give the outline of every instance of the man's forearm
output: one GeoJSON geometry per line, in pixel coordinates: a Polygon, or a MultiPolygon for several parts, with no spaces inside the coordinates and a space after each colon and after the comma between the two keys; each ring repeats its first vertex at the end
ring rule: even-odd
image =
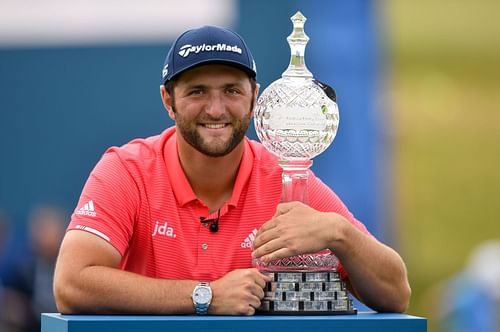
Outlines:
{"type": "Polygon", "coordinates": [[[59,311],[66,314],[85,313],[108,313],[185,314],[194,312],[191,294],[198,281],[154,279],[114,268],[102,266],[89,266],[82,269],[78,275],[72,275],[56,274],[54,291],[59,311]]]}
{"type": "Polygon", "coordinates": [[[375,239],[359,231],[349,224],[342,231],[343,236],[332,244],[331,250],[335,253],[342,262],[345,269],[349,275],[349,282],[354,291],[366,305],[377,311],[385,311],[404,312],[408,307],[411,291],[407,278],[406,267],[400,256],[392,249],[379,242],[375,239]]]}

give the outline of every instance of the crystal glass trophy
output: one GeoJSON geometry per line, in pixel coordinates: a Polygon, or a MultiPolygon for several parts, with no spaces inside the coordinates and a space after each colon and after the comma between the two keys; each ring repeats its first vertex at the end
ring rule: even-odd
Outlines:
{"type": "MultiPolygon", "coordinates": [[[[279,158],[279,164],[282,168],[282,202],[298,201],[308,204],[307,189],[308,173],[314,157],[325,151],[335,138],[339,122],[339,114],[334,90],[325,84],[315,80],[306,66],[304,58],[305,48],[309,38],[304,31],[305,17],[298,11],[291,19],[293,23],[293,31],[287,38],[291,52],[290,64],[281,77],[264,90],[257,102],[254,117],[254,122],[257,134],[264,147],[279,158]]],[[[266,295],[262,302],[260,313],[283,314],[336,314],[356,312],[348,296],[345,283],[341,281],[337,271],[338,259],[328,250],[317,253],[307,254],[285,258],[266,263],[259,259],[254,260],[254,264],[260,271],[273,277],[273,281],[266,286],[266,295]]]]}

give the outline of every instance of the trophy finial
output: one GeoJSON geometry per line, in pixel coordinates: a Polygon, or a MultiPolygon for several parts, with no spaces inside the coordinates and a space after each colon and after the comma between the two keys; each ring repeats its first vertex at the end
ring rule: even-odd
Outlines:
{"type": "Polygon", "coordinates": [[[307,19],[300,11],[298,11],[290,18],[294,23],[297,22],[302,22],[302,26],[304,24],[307,19]]]}
{"type": "Polygon", "coordinates": [[[287,38],[290,48],[291,54],[290,63],[286,71],[282,75],[283,78],[291,77],[302,78],[312,78],[313,76],[306,66],[304,57],[306,44],[309,42],[309,38],[304,31],[304,25],[307,19],[300,11],[298,11],[290,18],[293,24],[293,31],[287,38]]]}

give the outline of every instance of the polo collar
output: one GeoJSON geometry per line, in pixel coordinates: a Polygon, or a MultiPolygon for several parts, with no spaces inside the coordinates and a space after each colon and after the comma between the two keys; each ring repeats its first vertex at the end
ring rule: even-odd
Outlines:
{"type": "MultiPolygon", "coordinates": [[[[183,170],[178,157],[178,149],[175,128],[172,134],[167,136],[164,148],[164,154],[163,156],[171,185],[178,204],[183,207],[189,203],[199,201],[192,189],[190,184],[183,170]]],[[[244,137],[244,149],[238,172],[232,194],[230,198],[225,205],[236,207],[243,189],[251,175],[254,157],[253,152],[247,137],[244,137]]]]}

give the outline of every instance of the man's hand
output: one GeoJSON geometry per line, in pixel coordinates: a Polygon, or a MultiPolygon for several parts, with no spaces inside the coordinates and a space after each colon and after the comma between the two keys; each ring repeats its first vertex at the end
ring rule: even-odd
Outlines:
{"type": "MultiPolygon", "coordinates": [[[[64,314],[157,314],[166,315],[195,313],[191,296],[194,288],[199,281],[152,278],[119,269],[120,253],[109,243],[96,235],[80,230],[73,230],[67,233],[63,242],[55,271],[54,286],[58,308],[64,314]]],[[[209,310],[209,314],[228,315],[253,315],[263,297],[265,284],[272,279],[251,268],[231,271],[219,279],[211,282],[213,297],[209,310]]]]}
{"type": "Polygon", "coordinates": [[[221,278],[210,283],[212,288],[213,296],[212,302],[209,309],[209,314],[224,315],[253,315],[256,309],[260,307],[262,298],[264,297],[264,289],[266,281],[270,281],[270,278],[262,274],[256,269],[244,269],[234,270],[228,273],[221,278]]]}
{"type": "Polygon", "coordinates": [[[273,260],[308,253],[313,253],[329,248],[331,241],[337,239],[335,223],[343,222],[343,217],[334,213],[319,212],[308,206],[299,202],[292,202],[279,204],[275,214],[272,219],[263,225],[258,232],[253,243],[253,255],[256,259],[260,257],[266,263],[273,260]]]}
{"type": "Polygon", "coordinates": [[[253,243],[253,257],[262,259],[266,263],[276,259],[321,251],[328,248],[338,257],[348,275],[348,284],[352,293],[368,306],[377,311],[384,312],[403,312],[407,309],[411,293],[411,289],[408,282],[406,268],[401,258],[394,250],[378,241],[373,237],[361,231],[354,226],[344,217],[336,213],[319,212],[299,202],[291,202],[278,205],[276,213],[271,220],[264,224],[258,232],[253,243]]]}

